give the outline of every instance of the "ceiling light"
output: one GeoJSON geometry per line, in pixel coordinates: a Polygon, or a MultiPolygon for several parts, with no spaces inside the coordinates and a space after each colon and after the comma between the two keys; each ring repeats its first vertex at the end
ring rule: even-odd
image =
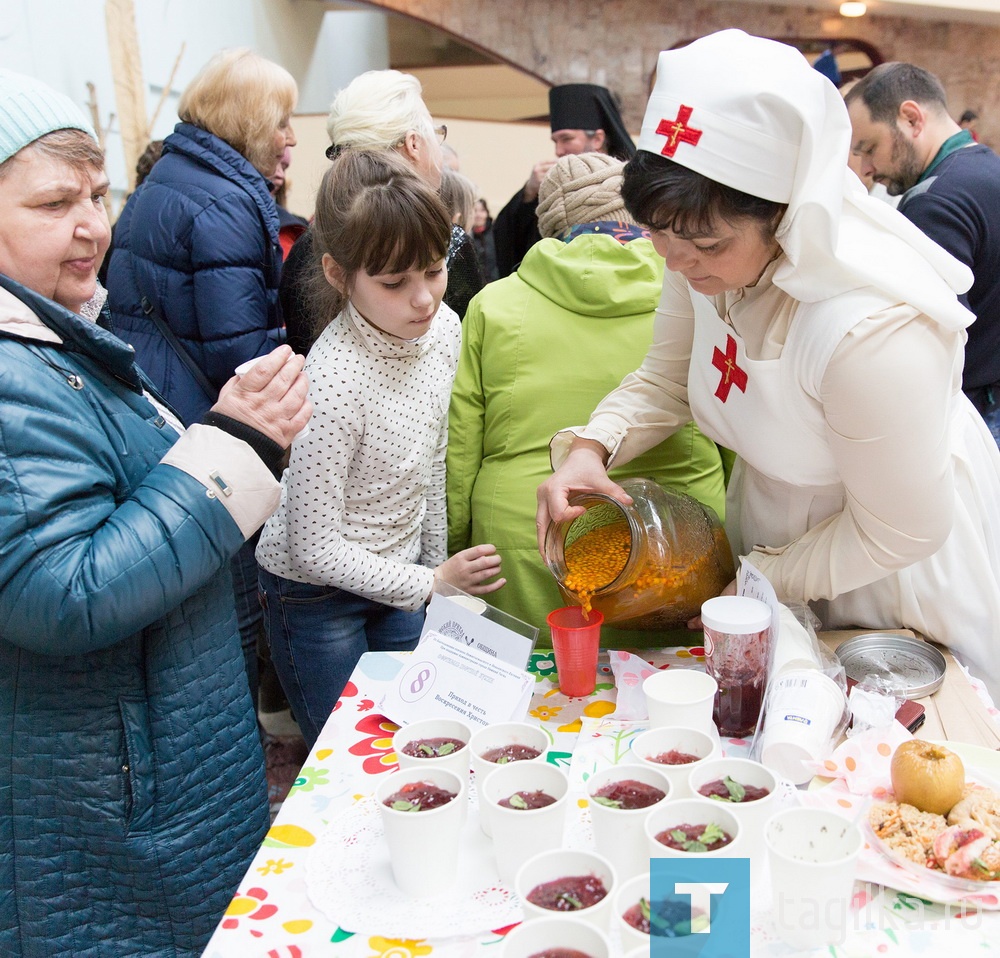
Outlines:
{"type": "Polygon", "coordinates": [[[845,0],[840,5],[839,11],[841,16],[853,18],[864,16],[867,10],[866,3],[861,0],[845,0]]]}

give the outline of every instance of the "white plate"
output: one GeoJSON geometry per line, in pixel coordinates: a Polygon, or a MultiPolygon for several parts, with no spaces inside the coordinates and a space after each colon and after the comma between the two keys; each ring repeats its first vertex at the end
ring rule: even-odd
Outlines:
{"type": "MultiPolygon", "coordinates": [[[[971,896],[989,896],[995,901],[1000,900],[1000,880],[977,881],[951,876],[939,871],[928,869],[893,852],[873,833],[866,811],[864,823],[865,838],[875,852],[911,875],[911,881],[883,882],[904,891],[917,894],[929,900],[944,903],[965,899],[971,896]]],[[[963,743],[941,742],[942,745],[959,755],[965,765],[967,781],[986,786],[1000,793],[1000,754],[984,747],[963,743]]]]}

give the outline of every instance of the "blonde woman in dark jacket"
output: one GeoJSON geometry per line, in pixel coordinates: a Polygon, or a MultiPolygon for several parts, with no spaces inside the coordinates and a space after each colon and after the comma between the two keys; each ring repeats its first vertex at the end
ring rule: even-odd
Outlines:
{"type": "MultiPolygon", "coordinates": [[[[183,92],[177,109],[182,120],[164,142],[163,155],[128,202],[117,224],[108,275],[109,301],[116,332],[135,347],[137,360],[186,424],[200,421],[238,365],[268,353],[284,340],[277,294],[282,262],[278,216],[269,184],[286,148],[296,142],[290,119],[297,99],[297,85],[285,69],[247,49],[224,50],[211,59],[183,92]]],[[[257,690],[257,647],[261,624],[252,541],[232,562],[232,571],[248,681],[255,699],[257,690]]]]}

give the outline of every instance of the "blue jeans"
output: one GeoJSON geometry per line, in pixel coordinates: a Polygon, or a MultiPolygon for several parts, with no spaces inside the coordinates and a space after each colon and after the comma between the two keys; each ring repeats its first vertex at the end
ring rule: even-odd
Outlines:
{"type": "Polygon", "coordinates": [[[265,630],[273,665],[307,744],[311,749],[362,654],[368,651],[407,651],[416,647],[424,621],[424,611],[405,612],[340,589],[291,581],[259,568],[259,582],[264,611],[265,630]]]}

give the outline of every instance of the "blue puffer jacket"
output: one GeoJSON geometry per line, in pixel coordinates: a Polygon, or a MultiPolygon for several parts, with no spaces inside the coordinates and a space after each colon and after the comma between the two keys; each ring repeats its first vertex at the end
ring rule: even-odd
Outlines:
{"type": "Polygon", "coordinates": [[[16,322],[17,301],[0,290],[0,660],[0,948],[4,958],[200,955],[267,830],[268,814],[262,755],[237,633],[228,563],[245,538],[217,497],[181,468],[161,462],[178,437],[141,391],[145,381],[128,346],[104,330],[0,275],[0,286],[26,305],[43,324],[16,322]]]}
{"type": "Polygon", "coordinates": [[[277,295],[282,258],[278,237],[278,215],[265,178],[239,153],[216,135],[182,122],[165,141],[163,155],[127,203],[115,227],[107,279],[114,332],[135,348],[137,361],[187,424],[199,421],[240,362],[268,353],[283,341],[277,295]],[[143,296],[156,308],[214,389],[209,397],[142,309],[143,296]]]}

